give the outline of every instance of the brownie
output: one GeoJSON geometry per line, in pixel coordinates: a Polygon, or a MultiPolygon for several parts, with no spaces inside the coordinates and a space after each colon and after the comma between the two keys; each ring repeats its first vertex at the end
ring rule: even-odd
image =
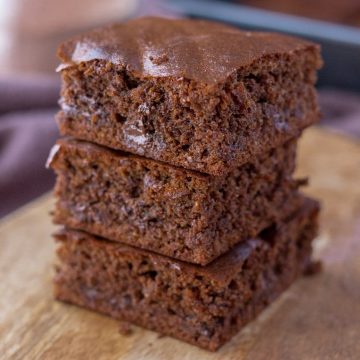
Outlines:
{"type": "Polygon", "coordinates": [[[58,200],[54,214],[54,222],[85,231],[116,241],[125,243],[189,262],[205,265],[218,256],[224,253],[238,242],[254,236],[278,218],[282,218],[295,210],[304,199],[297,190],[301,182],[293,179],[292,174],[295,168],[296,140],[293,140],[258,157],[254,163],[249,163],[237,168],[224,177],[217,177],[168,165],[160,162],[113,150],[73,139],[58,140],[49,162],[58,175],[55,191],[58,200]]]}
{"type": "Polygon", "coordinates": [[[59,68],[62,77],[61,112],[56,116],[61,133],[190,169],[214,175],[224,175],[239,166],[253,160],[260,154],[282,144],[319,119],[319,112],[314,85],[316,78],[316,71],[321,65],[319,46],[307,41],[279,34],[243,31],[222,24],[199,20],[174,20],[158,18],[141,18],[95,30],[67,41],[58,48],[58,55],[62,63],[59,68]]]}
{"type": "Polygon", "coordinates": [[[191,264],[169,258],[158,254],[102,239],[85,233],[66,229],[55,236],[60,243],[58,249],[59,263],[55,280],[55,297],[60,300],[79,305],[111,316],[117,319],[127,321],[185,341],[209,350],[216,350],[241,329],[245,324],[253,319],[300,275],[305,272],[310,263],[311,243],[317,231],[317,218],[318,206],[316,202],[310,200],[291,218],[284,222],[274,224],[256,237],[239,244],[230,251],[205,267],[191,264]]]}

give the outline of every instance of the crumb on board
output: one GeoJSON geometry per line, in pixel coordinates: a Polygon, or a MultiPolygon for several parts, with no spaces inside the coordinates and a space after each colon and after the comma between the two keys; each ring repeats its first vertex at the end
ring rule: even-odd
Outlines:
{"type": "Polygon", "coordinates": [[[130,323],[125,321],[120,321],[119,324],[119,332],[121,335],[128,336],[132,335],[133,331],[132,327],[130,323]]]}
{"type": "Polygon", "coordinates": [[[317,274],[321,272],[323,267],[322,262],[318,260],[319,261],[312,261],[307,267],[305,271],[305,275],[307,276],[311,276],[317,274]]]}

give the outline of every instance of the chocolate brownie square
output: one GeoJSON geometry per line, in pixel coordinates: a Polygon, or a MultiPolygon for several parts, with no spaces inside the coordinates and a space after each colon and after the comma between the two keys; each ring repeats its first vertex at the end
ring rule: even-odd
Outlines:
{"type": "Polygon", "coordinates": [[[223,175],[296,136],[306,127],[318,121],[319,115],[315,88],[316,72],[322,64],[319,48],[316,44],[293,37],[272,33],[242,31],[222,24],[200,20],[151,18],[141,18],[95,30],[72,39],[59,46],[58,55],[62,63],[59,69],[62,79],[61,110],[57,117],[61,133],[186,168],[215,175],[223,175]]]}
{"type": "Polygon", "coordinates": [[[57,142],[50,160],[50,165],[58,174],[55,191],[57,201],[54,217],[55,222],[76,229],[84,230],[106,238],[149,250],[181,260],[204,265],[227,251],[238,242],[254,236],[277,219],[285,217],[296,209],[303,200],[298,190],[299,182],[291,178],[295,167],[296,149],[296,140],[292,140],[258,157],[256,161],[236,168],[225,177],[216,177],[172,166],[153,160],[105,148],[92,144],[72,139],[62,139],[57,142]]]}
{"type": "Polygon", "coordinates": [[[256,237],[239,244],[227,253],[204,267],[187,263],[147,251],[99,238],[82,232],[71,230],[64,230],[56,235],[59,245],[58,251],[59,261],[55,283],[55,297],[60,300],[85,307],[108,315],[114,318],[130,322],[182,340],[209,350],[216,350],[233,336],[248,322],[252,320],[303,273],[307,270],[310,263],[311,243],[316,234],[318,206],[316,202],[307,199],[306,204],[293,216],[285,221],[274,224],[256,237]]]}

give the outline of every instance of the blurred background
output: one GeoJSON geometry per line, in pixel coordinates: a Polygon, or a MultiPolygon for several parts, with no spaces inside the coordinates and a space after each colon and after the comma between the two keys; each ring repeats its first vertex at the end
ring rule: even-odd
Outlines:
{"type": "Polygon", "coordinates": [[[58,135],[53,117],[57,109],[57,101],[59,94],[59,78],[55,71],[57,64],[55,53],[58,44],[72,35],[108,23],[146,15],[204,18],[225,22],[242,28],[259,30],[280,31],[308,38],[321,43],[326,64],[320,75],[319,84],[320,98],[323,114],[322,125],[356,138],[360,139],[360,0],[236,0],[230,1],[208,0],[63,0],[0,0],[0,218],[52,188],[54,179],[51,171],[47,171],[44,166],[49,150],[58,135]]]}

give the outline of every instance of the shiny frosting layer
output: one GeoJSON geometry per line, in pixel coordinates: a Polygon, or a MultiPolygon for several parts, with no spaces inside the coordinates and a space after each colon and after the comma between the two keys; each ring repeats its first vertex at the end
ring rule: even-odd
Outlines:
{"type": "Polygon", "coordinates": [[[206,83],[215,83],[220,82],[237,69],[251,65],[255,61],[265,56],[278,54],[291,53],[309,48],[316,48],[315,44],[301,39],[274,33],[253,32],[245,31],[218,23],[201,20],[179,19],[171,19],[152,17],[146,17],[100,28],[76,37],[62,44],[58,50],[58,55],[63,64],[62,68],[81,62],[99,59],[122,65],[142,76],[163,77],[183,77],[206,83]]]}

